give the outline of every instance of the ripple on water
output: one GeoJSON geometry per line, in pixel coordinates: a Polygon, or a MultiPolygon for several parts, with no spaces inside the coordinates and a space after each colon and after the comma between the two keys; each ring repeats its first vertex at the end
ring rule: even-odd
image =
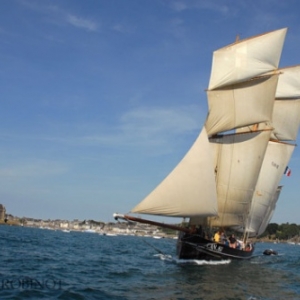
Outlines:
{"type": "Polygon", "coordinates": [[[146,243],[140,237],[122,236],[108,237],[95,234],[73,232],[67,233],[21,227],[0,226],[1,265],[0,270],[2,285],[0,292],[0,299],[133,299],[195,299],[216,300],[220,299],[265,300],[300,299],[300,246],[257,244],[257,254],[262,253],[264,249],[272,247],[282,255],[275,257],[258,256],[247,262],[231,261],[223,261],[216,263],[209,263],[201,261],[186,262],[177,260],[175,256],[176,241],[172,239],[161,239],[157,240],[148,238],[146,243]],[[31,278],[42,282],[46,280],[52,281],[52,285],[38,288],[33,286],[28,288],[16,287],[10,289],[3,287],[3,282],[9,280],[21,280],[25,278],[31,278]],[[62,286],[54,286],[53,282],[60,282],[62,286]]]}

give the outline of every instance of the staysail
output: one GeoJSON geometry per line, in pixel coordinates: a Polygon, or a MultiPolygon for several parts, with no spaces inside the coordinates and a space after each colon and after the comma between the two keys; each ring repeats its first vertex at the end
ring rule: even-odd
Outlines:
{"type": "Polygon", "coordinates": [[[186,155],[173,171],[141,202],[134,208],[130,211],[137,213],[178,217],[205,216],[210,216],[217,215],[217,200],[213,166],[213,162],[210,146],[205,128],[203,128],[200,134],[191,148],[186,155]]]}

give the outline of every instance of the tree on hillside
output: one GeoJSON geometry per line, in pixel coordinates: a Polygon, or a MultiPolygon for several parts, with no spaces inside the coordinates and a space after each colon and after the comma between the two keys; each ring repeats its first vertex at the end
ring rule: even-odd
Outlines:
{"type": "Polygon", "coordinates": [[[279,226],[277,223],[270,223],[267,227],[266,231],[268,235],[275,235],[277,233],[279,226]]]}
{"type": "Polygon", "coordinates": [[[290,239],[293,237],[298,235],[299,233],[300,227],[297,225],[293,223],[293,224],[292,224],[287,223],[279,225],[279,226],[277,234],[279,239],[286,239],[284,240],[290,239]]]}
{"type": "Polygon", "coordinates": [[[293,223],[292,224],[286,223],[278,225],[277,223],[270,223],[267,227],[265,231],[260,237],[264,237],[268,236],[270,240],[271,239],[275,239],[286,240],[291,239],[295,237],[299,237],[300,233],[300,225],[293,223]]]}

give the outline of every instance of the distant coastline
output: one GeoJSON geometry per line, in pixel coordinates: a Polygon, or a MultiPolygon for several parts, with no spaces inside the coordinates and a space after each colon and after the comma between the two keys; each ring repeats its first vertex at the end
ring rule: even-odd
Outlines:
{"type": "Polygon", "coordinates": [[[104,235],[124,235],[147,236],[151,236],[159,238],[176,238],[178,234],[174,231],[170,231],[166,232],[157,227],[144,224],[129,224],[125,223],[113,222],[106,223],[101,221],[87,220],[74,220],[72,221],[56,219],[58,220],[47,220],[28,218],[20,218],[9,216],[7,220],[0,220],[0,225],[20,226],[44,229],[53,230],[60,230],[66,232],[83,232],[96,233],[104,235]]]}
{"type": "MultiPolygon", "coordinates": [[[[0,225],[16,226],[20,226],[52,230],[59,230],[65,232],[81,232],[96,233],[102,235],[119,235],[140,236],[160,238],[168,238],[177,239],[177,232],[172,230],[166,230],[163,228],[146,224],[118,222],[110,222],[106,223],[101,221],[87,220],[80,221],[76,219],[72,221],[56,219],[57,220],[46,220],[22,217],[24,218],[15,217],[11,215],[7,215],[6,221],[4,220],[0,220],[0,225]]],[[[287,238],[283,238],[279,239],[274,233],[268,233],[258,238],[253,238],[251,242],[264,242],[279,243],[300,244],[300,236],[297,234],[292,234],[287,238]]],[[[288,224],[279,225],[271,222],[270,227],[278,226],[276,227],[285,226],[296,227],[300,226],[295,224],[288,224]]]]}

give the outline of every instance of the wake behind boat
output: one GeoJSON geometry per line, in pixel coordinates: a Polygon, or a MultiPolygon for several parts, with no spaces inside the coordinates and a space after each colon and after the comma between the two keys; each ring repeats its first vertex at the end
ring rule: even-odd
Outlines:
{"type": "Polygon", "coordinates": [[[175,168],[149,195],[130,211],[133,213],[188,218],[188,222],[181,226],[176,226],[133,217],[129,215],[116,214],[114,218],[166,227],[179,231],[177,246],[178,259],[202,259],[211,260],[227,258],[238,259],[248,259],[252,257],[254,248],[249,239],[258,236],[264,232],[272,217],[282,188],[280,181],[286,169],[294,149],[300,121],[300,66],[278,69],[279,63],[287,29],[283,28],[247,39],[238,41],[213,53],[212,68],[207,93],[209,111],[204,125],[195,142],[182,160],[175,168]],[[240,234],[242,239],[238,247],[218,238],[212,239],[215,231],[240,234]]]}

